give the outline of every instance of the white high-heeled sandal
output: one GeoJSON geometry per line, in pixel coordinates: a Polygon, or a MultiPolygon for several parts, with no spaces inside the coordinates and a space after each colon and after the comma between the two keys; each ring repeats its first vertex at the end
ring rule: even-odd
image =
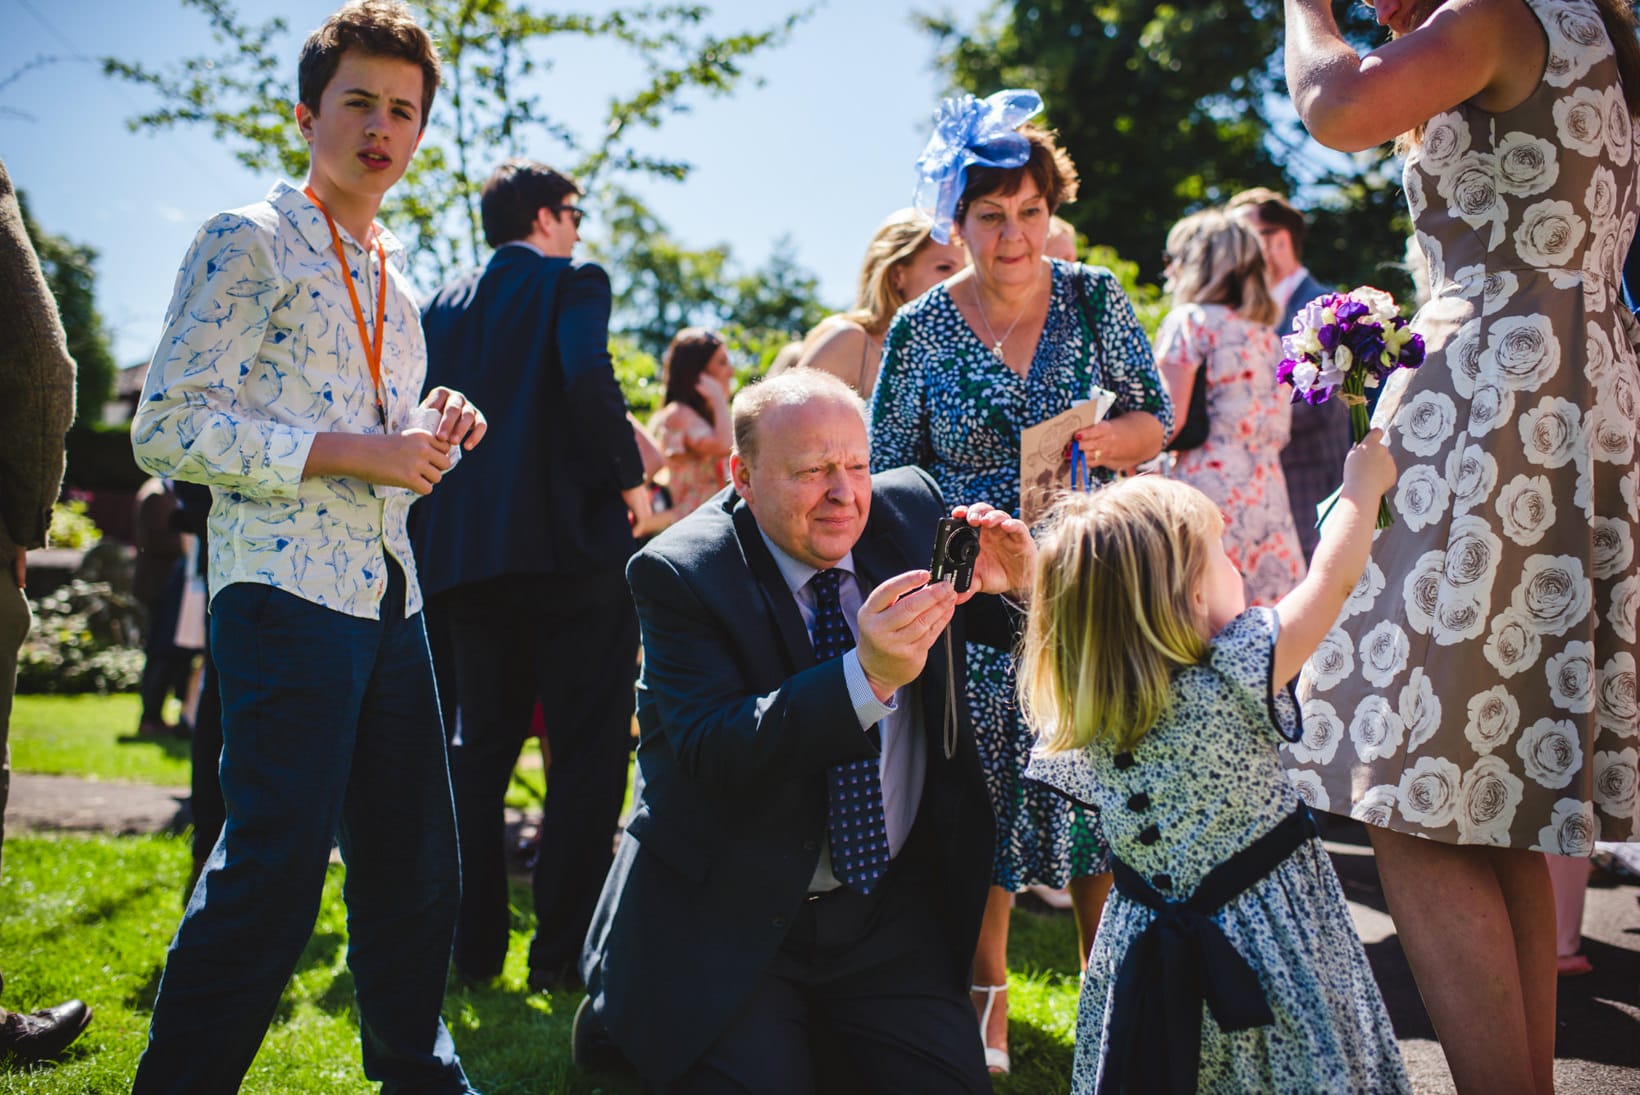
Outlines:
{"type": "Polygon", "coordinates": [[[1007,991],[1007,984],[1000,985],[970,985],[970,993],[985,993],[985,1005],[979,1019],[979,1027],[985,1062],[987,1069],[999,1074],[1010,1074],[1010,1059],[1008,1051],[992,1047],[986,1041],[988,1027],[997,994],[1007,991]]]}

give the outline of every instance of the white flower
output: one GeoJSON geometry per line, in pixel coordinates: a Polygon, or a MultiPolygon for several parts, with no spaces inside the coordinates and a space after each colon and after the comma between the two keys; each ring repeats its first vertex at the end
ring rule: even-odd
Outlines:
{"type": "Polygon", "coordinates": [[[1351,817],[1366,824],[1382,827],[1387,827],[1399,804],[1399,793],[1396,785],[1380,784],[1372,787],[1355,802],[1350,811],[1351,817]]]}
{"type": "Polygon", "coordinates": [[[1451,398],[1442,392],[1419,391],[1410,401],[1402,406],[1396,415],[1395,422],[1401,434],[1403,447],[1417,456],[1433,456],[1452,433],[1456,422],[1456,408],[1451,398]]]}
{"type": "Polygon", "coordinates": [[[1594,686],[1595,679],[1594,652],[1592,644],[1582,641],[1574,641],[1567,644],[1563,651],[1548,658],[1545,667],[1550,697],[1555,706],[1574,713],[1589,713],[1595,706],[1594,686]]]}
{"type": "Polygon", "coordinates": [[[1431,738],[1439,727],[1442,713],[1442,705],[1434,691],[1432,683],[1421,667],[1413,669],[1398,699],[1398,713],[1407,731],[1407,751],[1415,751],[1431,738]]]}
{"type": "Polygon", "coordinates": [[[1592,220],[1599,221],[1611,217],[1617,209],[1617,186],[1614,174],[1608,167],[1601,165],[1595,168],[1585,195],[1585,205],[1592,220]]]}
{"type": "Polygon", "coordinates": [[[1537,632],[1528,626],[1524,616],[1510,608],[1491,619],[1488,638],[1483,647],[1484,658],[1506,679],[1516,675],[1535,663],[1540,655],[1541,641],[1537,632]]]}
{"type": "Polygon", "coordinates": [[[1591,526],[1591,572],[1596,579],[1614,578],[1627,570],[1634,557],[1633,539],[1627,522],[1614,518],[1596,517],[1591,526]]]}
{"type": "Polygon", "coordinates": [[[1410,821],[1433,829],[1452,823],[1457,807],[1463,772],[1452,761],[1439,757],[1423,757],[1410,769],[1403,771],[1397,790],[1401,815],[1410,821]]]}
{"type": "Polygon", "coordinates": [[[1468,719],[1464,732],[1466,738],[1477,753],[1483,755],[1504,744],[1512,737],[1518,728],[1520,715],[1518,701],[1501,683],[1471,697],[1467,705],[1468,719]]]}
{"type": "Polygon", "coordinates": [[[1349,726],[1349,736],[1358,757],[1363,763],[1390,758],[1399,749],[1403,740],[1404,728],[1399,716],[1382,696],[1370,695],[1359,704],[1349,726]]]}
{"type": "Polygon", "coordinates": [[[1621,477],[1619,484],[1619,490],[1631,521],[1640,521],[1640,468],[1632,468],[1621,477]]]}
{"type": "Polygon", "coordinates": [[[1640,405],[1640,375],[1632,359],[1615,357],[1596,382],[1596,403],[1605,406],[1618,415],[1633,420],[1637,415],[1637,409],[1640,405]]]}
{"type": "Polygon", "coordinates": [[[1593,799],[1601,810],[1614,817],[1626,820],[1634,817],[1637,795],[1637,765],[1640,761],[1635,748],[1630,747],[1615,751],[1596,751],[1593,760],[1593,799]]]}
{"type": "Polygon", "coordinates": [[[1624,416],[1613,404],[1598,402],[1585,413],[1583,431],[1594,459],[1620,466],[1632,466],[1634,456],[1635,420],[1624,416]]]}
{"type": "Polygon", "coordinates": [[[1298,798],[1313,810],[1324,812],[1330,809],[1330,800],[1318,774],[1310,770],[1296,769],[1288,769],[1287,775],[1298,798]]]}
{"type": "Polygon", "coordinates": [[[1632,652],[1618,651],[1603,665],[1597,678],[1595,710],[1598,726],[1626,739],[1640,733],[1640,698],[1637,694],[1636,660],[1632,652]]]}
{"type": "Polygon", "coordinates": [[[1506,210],[1498,194],[1498,159],[1490,154],[1472,150],[1466,153],[1438,178],[1437,187],[1439,194],[1446,199],[1451,211],[1479,233],[1484,230],[1490,246],[1495,247],[1503,239],[1506,210]]]}
{"type": "Polygon", "coordinates": [[[1291,757],[1298,763],[1327,765],[1331,763],[1344,736],[1345,728],[1333,705],[1324,701],[1312,699],[1303,704],[1303,731],[1300,739],[1285,746],[1291,757]]]}
{"type": "Polygon", "coordinates": [[[1575,458],[1584,447],[1581,410],[1576,404],[1556,396],[1546,396],[1520,416],[1518,427],[1525,455],[1530,462],[1549,468],[1559,468],[1575,458]]]}
{"type": "Polygon", "coordinates": [[[1611,341],[1602,323],[1596,320],[1590,320],[1587,325],[1585,374],[1590,382],[1598,384],[1609,374],[1616,364],[1611,341]]]}
{"type": "Polygon", "coordinates": [[[1514,131],[1504,136],[1497,146],[1498,186],[1504,193],[1522,197],[1538,194],[1550,188],[1558,178],[1559,170],[1555,147],[1551,142],[1523,131],[1514,131]]]}
{"type": "Polygon", "coordinates": [[[1610,222],[1596,222],[1598,228],[1584,254],[1583,269],[1587,275],[1583,281],[1585,311],[1591,314],[1604,314],[1608,304],[1608,296],[1620,275],[1621,256],[1619,249],[1617,224],[1610,222]]]}
{"type": "Polygon", "coordinates": [[[1427,208],[1427,199],[1423,182],[1423,173],[1410,162],[1403,173],[1403,187],[1407,200],[1410,217],[1415,223],[1427,208]]]}
{"type": "Polygon", "coordinates": [[[1433,116],[1426,124],[1423,139],[1418,148],[1417,163],[1432,175],[1440,175],[1452,167],[1471,147],[1471,135],[1468,123],[1460,112],[1448,111],[1433,116]]]}
{"type": "Polygon", "coordinates": [[[1565,147],[1590,157],[1601,157],[1605,147],[1606,104],[1603,94],[1586,87],[1573,88],[1569,95],[1555,98],[1552,109],[1558,139],[1565,147]]]}
{"type": "Polygon", "coordinates": [[[1566,787],[1582,765],[1582,750],[1575,724],[1569,720],[1541,718],[1525,729],[1516,742],[1516,751],[1524,763],[1524,774],[1542,787],[1557,789],[1566,787]]]}
{"type": "Polygon", "coordinates": [[[1457,591],[1444,586],[1435,611],[1431,633],[1437,645],[1449,646],[1478,637],[1487,626],[1486,605],[1478,591],[1457,591]]]}
{"type": "Polygon", "coordinates": [[[1540,635],[1563,635],[1587,616],[1591,605],[1592,593],[1591,583],[1585,576],[1581,559],[1575,556],[1534,554],[1528,557],[1523,567],[1521,580],[1511,594],[1511,608],[1527,626],[1540,635]]]}
{"type": "Polygon", "coordinates": [[[1631,575],[1618,582],[1612,589],[1610,606],[1607,615],[1608,620],[1619,637],[1631,644],[1637,642],[1636,618],[1640,608],[1640,577],[1631,575]]]}
{"type": "Polygon", "coordinates": [[[1529,391],[1537,388],[1557,373],[1560,362],[1560,342],[1548,317],[1540,314],[1522,316],[1505,316],[1494,322],[1489,333],[1486,348],[1481,356],[1480,365],[1483,375],[1511,390],[1529,391]]]}
{"type": "Polygon", "coordinates": [[[1498,467],[1496,459],[1477,445],[1469,445],[1460,450],[1455,447],[1448,455],[1445,472],[1453,494],[1452,508],[1455,515],[1461,515],[1476,506],[1483,504],[1497,485],[1498,467]]]}
{"type": "Polygon", "coordinates": [[[1600,826],[1592,805],[1575,798],[1562,798],[1557,801],[1548,824],[1538,831],[1537,846],[1548,853],[1586,858],[1594,852],[1594,846],[1599,837],[1600,826]]]}
{"type": "Polygon", "coordinates": [[[1307,663],[1310,685],[1314,692],[1322,692],[1330,689],[1354,672],[1354,653],[1353,644],[1348,634],[1340,629],[1334,629],[1325,636],[1307,663]]]}
{"type": "Polygon", "coordinates": [[[1404,631],[1391,621],[1385,620],[1375,625],[1359,643],[1357,653],[1365,679],[1376,687],[1385,688],[1405,667],[1409,652],[1409,640],[1404,631]]]}
{"type": "Polygon", "coordinates": [[[1456,814],[1460,843],[1509,846],[1509,830],[1525,786],[1500,757],[1484,755],[1462,777],[1456,814]]]}
{"type": "Polygon", "coordinates": [[[1488,271],[1483,282],[1483,316],[1492,316],[1505,308],[1520,286],[1518,278],[1512,271],[1488,271]]]}
{"type": "Polygon", "coordinates": [[[1474,385],[1467,428],[1469,435],[1478,438],[1484,436],[1510,419],[1514,412],[1514,393],[1495,383],[1489,381],[1474,385]]]}
{"type": "Polygon", "coordinates": [[[1500,559],[1503,543],[1484,519],[1475,515],[1464,515],[1453,520],[1450,527],[1444,563],[1444,575],[1447,585],[1485,598],[1489,597],[1500,559]]]}
{"type": "Polygon", "coordinates": [[[1620,87],[1611,84],[1605,90],[1606,112],[1605,138],[1607,150],[1613,162],[1620,167],[1628,164],[1633,154],[1633,123],[1627,102],[1620,87]]]}
{"type": "Polygon", "coordinates": [[[1314,390],[1315,386],[1320,374],[1319,367],[1307,360],[1300,360],[1294,366],[1292,371],[1293,385],[1299,391],[1308,392],[1314,390]]]}
{"type": "Polygon", "coordinates": [[[1386,582],[1383,570],[1369,560],[1366,569],[1356,583],[1341,612],[1340,622],[1348,619],[1371,608],[1377,597],[1384,589],[1386,582]]]}
{"type": "Polygon", "coordinates": [[[1586,446],[1582,446],[1575,459],[1574,467],[1576,472],[1573,502],[1582,512],[1586,520],[1593,521],[1593,490],[1592,461],[1586,446]]]}
{"type": "Polygon", "coordinates": [[[1586,224],[1570,202],[1557,199],[1544,199],[1528,207],[1521,216],[1513,237],[1516,250],[1522,260],[1532,266],[1559,267],[1567,264],[1586,234],[1586,224]]]}
{"type": "Polygon", "coordinates": [[[1437,521],[1445,512],[1449,499],[1449,489],[1444,478],[1433,466],[1419,464],[1407,469],[1399,478],[1393,501],[1393,507],[1411,530],[1416,531],[1437,521]]]}
{"type": "Polygon", "coordinates": [[[1446,553],[1442,550],[1432,550],[1421,555],[1403,582],[1403,603],[1409,626],[1417,633],[1427,635],[1431,629],[1440,595],[1446,553]]]}
{"type": "Polygon", "coordinates": [[[1495,507],[1501,519],[1502,531],[1515,545],[1528,546],[1536,544],[1554,523],[1556,514],[1551,485],[1547,477],[1516,475],[1500,492],[1495,507]]]}
{"type": "Polygon", "coordinates": [[[1480,319],[1474,318],[1463,323],[1446,343],[1447,361],[1453,377],[1454,389],[1460,396],[1467,398],[1472,397],[1481,369],[1480,319]]]}

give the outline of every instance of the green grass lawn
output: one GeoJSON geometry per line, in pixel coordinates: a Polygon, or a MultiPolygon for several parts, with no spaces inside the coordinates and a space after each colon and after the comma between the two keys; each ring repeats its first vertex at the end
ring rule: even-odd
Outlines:
{"type": "Polygon", "coordinates": [[[189,742],[169,735],[137,738],[140,704],[135,694],[104,696],[19,695],[15,698],[9,739],[14,770],[39,774],[66,774],[185,787],[189,781],[189,742]]]}
{"type": "MultiPolygon", "coordinates": [[[[96,1011],[92,1026],[60,1063],[0,1072],[0,1093],[49,1092],[55,1095],[94,1095],[127,1089],[146,1038],[149,1010],[180,909],[189,856],[185,838],[86,836],[16,836],[6,839],[0,898],[0,953],[5,959],[6,1001],[11,1007],[32,1008],[80,995],[96,1011]]],[[[444,1013],[471,1079],[487,1095],[637,1095],[640,1086],[630,1077],[583,1074],[568,1059],[569,1026],[579,995],[530,994],[525,988],[527,942],[532,926],[527,888],[515,884],[513,941],[502,979],[485,987],[451,986],[444,1013]]],[[[323,1095],[373,1091],[362,1074],[351,978],[345,966],[345,912],[340,899],[342,867],[331,868],[319,920],[243,1089],[247,1093],[323,1095]]],[[[1016,911],[1011,946],[1011,1040],[1016,1074],[995,1084],[1002,1095],[1063,1092],[1069,1073],[1077,988],[1074,925],[1068,916],[1046,918],[1016,911]]]]}

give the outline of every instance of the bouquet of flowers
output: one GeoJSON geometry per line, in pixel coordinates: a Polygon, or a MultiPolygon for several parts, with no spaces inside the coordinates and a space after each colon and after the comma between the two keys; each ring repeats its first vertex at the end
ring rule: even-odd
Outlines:
{"type": "MultiPolygon", "coordinates": [[[[1345,293],[1331,293],[1312,302],[1294,319],[1293,332],[1282,339],[1285,356],[1277,368],[1277,381],[1293,386],[1293,403],[1321,404],[1336,395],[1349,406],[1354,442],[1360,442],[1370,429],[1365,389],[1378,386],[1397,368],[1418,368],[1426,354],[1422,337],[1410,331],[1391,294],[1366,285],[1345,293]]],[[[1376,527],[1381,530],[1394,522],[1387,500],[1381,502],[1376,527]]]]}

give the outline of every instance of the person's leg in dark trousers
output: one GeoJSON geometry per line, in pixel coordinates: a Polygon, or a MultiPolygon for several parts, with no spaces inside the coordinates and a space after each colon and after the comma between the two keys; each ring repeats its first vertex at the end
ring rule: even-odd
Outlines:
{"type": "Polygon", "coordinates": [[[613,846],[628,775],[639,628],[630,591],[621,568],[598,573],[544,579],[537,602],[539,634],[537,670],[551,756],[541,830],[541,846],[533,880],[537,930],[530,949],[531,978],[536,988],[579,987],[578,960],[605,876],[613,860],[613,846]]]}
{"type": "Polygon", "coordinates": [[[189,886],[191,891],[222,831],[225,814],[219,771],[222,750],[221,705],[220,684],[213,657],[208,644],[203,656],[201,691],[191,743],[190,809],[193,825],[192,849],[194,864],[189,886]]]}
{"type": "MultiPolygon", "coordinates": [[[[253,1058],[316,919],[332,838],[342,819],[366,693],[375,687],[384,623],[343,615],[266,586],[237,583],[218,593],[213,605],[211,639],[222,684],[223,746],[220,774],[228,818],[171,946],[154,1009],[149,1045],[139,1065],[133,1091],[164,1093],[236,1090],[253,1058]]],[[[367,1067],[380,1058],[370,1043],[414,1027],[414,1043],[392,1056],[401,1064],[420,1056],[427,1063],[418,1076],[428,1089],[463,1091],[466,1086],[438,1016],[439,1000],[410,999],[393,1004],[416,1015],[410,1021],[378,1017],[372,978],[354,971],[361,998],[373,1000],[366,1018],[367,1067]]],[[[353,929],[366,949],[390,950],[369,898],[367,922],[353,929]]],[[[426,953],[403,950],[398,961],[446,966],[448,937],[444,949],[426,953]]],[[[390,565],[390,593],[403,597],[403,577],[390,565]]],[[[417,804],[435,816],[444,808],[445,798],[417,804]]],[[[362,964],[369,972],[380,959],[368,953],[362,964]]],[[[381,687],[404,686],[384,675],[381,687]]]]}
{"type": "Polygon", "coordinates": [[[531,615],[532,604],[506,578],[458,587],[442,596],[462,704],[460,740],[449,751],[461,855],[462,896],[453,958],[459,976],[484,981],[499,974],[507,951],[510,926],[503,799],[526,736],[536,692],[531,646],[541,625],[531,615]]]}
{"type": "Polygon", "coordinates": [[[444,738],[422,615],[404,618],[402,594],[395,602],[391,586],[384,608],[380,646],[364,697],[338,838],[347,867],[344,894],[348,910],[349,966],[354,976],[361,1020],[365,1073],[387,1091],[463,1091],[467,1089],[450,1037],[439,1017],[460,898],[456,830],[444,738]]]}

